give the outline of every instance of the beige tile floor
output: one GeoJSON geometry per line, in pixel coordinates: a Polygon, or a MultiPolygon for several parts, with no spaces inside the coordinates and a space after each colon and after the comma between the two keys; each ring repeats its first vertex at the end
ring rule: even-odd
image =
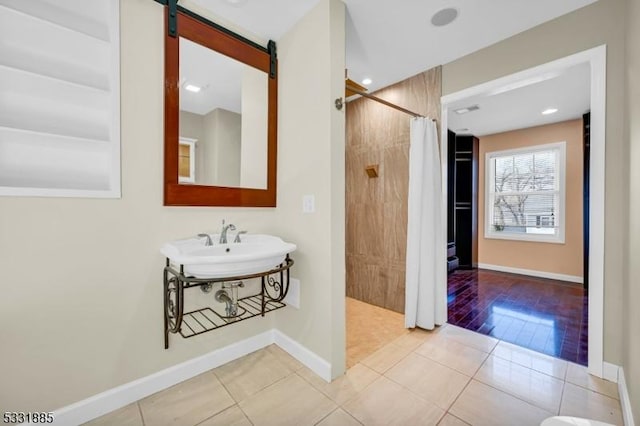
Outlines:
{"type": "Polygon", "coordinates": [[[397,338],[349,369],[346,374],[329,384],[277,347],[273,345],[139,401],[89,423],[95,425],[155,426],[160,425],[209,426],[292,425],[346,426],[355,425],[497,425],[514,426],[537,425],[547,417],[557,414],[587,417],[622,426],[621,410],[616,384],[589,376],[584,367],[534,352],[447,324],[433,331],[414,330],[397,338]]]}
{"type": "Polygon", "coordinates": [[[404,315],[351,298],[346,297],[346,314],[347,322],[346,326],[347,344],[347,368],[351,367],[400,336],[407,334],[408,330],[404,326],[404,315]]]}

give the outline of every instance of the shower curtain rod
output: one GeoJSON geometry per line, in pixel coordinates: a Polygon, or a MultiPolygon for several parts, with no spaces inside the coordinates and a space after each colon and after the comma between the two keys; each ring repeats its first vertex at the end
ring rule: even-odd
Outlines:
{"type": "Polygon", "coordinates": [[[357,94],[385,105],[410,115],[417,118],[417,117],[426,118],[422,115],[414,112],[399,106],[380,98],[362,91],[346,83],[346,88],[351,91],[357,94]]]}

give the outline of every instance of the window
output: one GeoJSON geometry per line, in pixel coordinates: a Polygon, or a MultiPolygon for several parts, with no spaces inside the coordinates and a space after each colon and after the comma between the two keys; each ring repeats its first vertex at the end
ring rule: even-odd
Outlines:
{"type": "Polygon", "coordinates": [[[557,143],[497,152],[486,153],[486,193],[485,238],[489,238],[564,243],[565,163],[565,142],[557,143]]]}

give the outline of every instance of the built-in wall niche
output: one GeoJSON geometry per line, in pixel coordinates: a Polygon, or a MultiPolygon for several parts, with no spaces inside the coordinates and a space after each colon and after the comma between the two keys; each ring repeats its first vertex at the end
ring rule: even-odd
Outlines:
{"type": "Polygon", "coordinates": [[[182,184],[192,184],[196,183],[196,144],[197,140],[195,139],[180,137],[179,142],[179,165],[178,169],[179,177],[179,182],[182,184]]]}
{"type": "Polygon", "coordinates": [[[25,0],[0,0],[0,129],[0,195],[29,196],[97,197],[120,198],[119,0],[84,1],[25,0]]]}

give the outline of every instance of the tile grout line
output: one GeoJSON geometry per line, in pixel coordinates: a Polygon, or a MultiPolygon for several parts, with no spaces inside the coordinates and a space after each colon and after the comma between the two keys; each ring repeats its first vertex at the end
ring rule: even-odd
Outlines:
{"type": "MultiPolygon", "coordinates": [[[[416,393],[412,390],[403,384],[398,382],[392,378],[385,375],[381,376],[400,386],[422,400],[431,404],[447,413],[449,409],[457,399],[459,395],[458,394],[454,400],[447,408],[443,408],[434,402],[428,400],[424,397],[416,393]]],[[[464,374],[452,369],[453,371],[463,375],[464,376],[469,379],[463,388],[460,393],[462,393],[472,378],[464,374]]]]}
{"type": "MultiPolygon", "coordinates": [[[[341,408],[351,416],[356,418],[343,406],[356,399],[369,388],[375,384],[379,380],[383,378],[392,382],[408,392],[412,395],[418,398],[420,401],[425,402],[433,406],[442,411],[446,414],[446,410],[444,410],[434,402],[428,400],[412,391],[412,390],[384,375],[385,374],[380,374],[380,377],[377,378],[371,383],[364,388],[357,394],[353,397],[338,406],[341,408]]],[[[442,418],[439,418],[438,421],[439,422],[442,418]]],[[[359,420],[358,422],[362,424],[359,420]]]]}
{"type": "MultiPolygon", "coordinates": [[[[549,411],[548,408],[542,407],[535,402],[529,401],[520,396],[514,394],[507,390],[502,389],[491,383],[487,383],[479,378],[473,377],[472,379],[472,380],[492,388],[522,401],[530,405],[543,410],[547,412],[552,413],[552,411],[549,411]]],[[[561,399],[564,392],[564,387],[565,381],[562,384],[561,399]]],[[[559,378],[555,380],[560,380],[559,378]]]]}
{"type": "Polygon", "coordinates": [[[321,419],[314,423],[314,426],[316,426],[323,421],[332,414],[337,411],[340,407],[339,406],[335,406],[337,407],[331,411],[327,414],[321,418],[321,419]]]}
{"type": "MultiPolygon", "coordinates": [[[[342,403],[340,403],[332,398],[329,394],[322,389],[319,388],[310,381],[296,371],[295,374],[299,377],[305,382],[309,384],[312,388],[316,390],[325,396],[333,402],[340,408],[345,404],[356,398],[358,395],[366,389],[383,375],[379,373],[371,368],[361,363],[359,363],[346,370],[342,377],[346,377],[346,373],[351,369],[358,365],[372,372],[378,376],[362,389],[356,393],[353,397],[349,398],[342,403]]],[[[332,381],[329,385],[335,382],[338,378],[332,381]]]]}
{"type": "MultiPolygon", "coordinates": [[[[450,412],[451,409],[459,399],[464,392],[469,386],[472,381],[473,381],[473,377],[470,377],[469,379],[463,388],[448,408],[445,413],[445,415],[450,412]]],[[[457,418],[459,418],[458,417],[452,414],[450,415],[452,415],[457,418]]],[[[463,420],[466,424],[466,420],[462,419],[460,420],[463,420]]]]}
{"type": "MultiPolygon", "coordinates": [[[[383,377],[388,380],[398,385],[410,393],[414,396],[418,398],[422,401],[432,405],[446,413],[447,411],[448,410],[442,408],[437,404],[435,402],[431,401],[420,395],[404,385],[396,381],[390,377],[386,376],[386,373],[381,375],[381,377],[383,377]]],[[[469,377],[463,373],[459,373],[462,374],[466,377],[469,377]]],[[[390,368],[388,371],[391,370],[390,368]]],[[[453,370],[456,371],[457,373],[457,370],[453,370]]]]}
{"type": "MultiPolygon", "coordinates": [[[[254,396],[263,391],[279,383],[296,374],[295,372],[292,373],[284,377],[265,387],[244,399],[243,401],[247,400],[249,397],[254,396]]],[[[247,420],[253,425],[255,424],[253,422],[248,415],[242,408],[240,404],[242,404],[240,402],[236,403],[236,404],[247,420]]]]}
{"type": "Polygon", "coordinates": [[[471,426],[470,424],[458,416],[457,416],[453,414],[448,411],[447,411],[444,416],[443,419],[448,415],[453,417],[461,422],[462,422],[466,425],[471,426]]]}
{"type": "MultiPolygon", "coordinates": [[[[489,383],[486,383],[478,378],[476,376],[480,370],[486,363],[489,359],[490,356],[496,356],[490,354],[478,369],[472,378],[472,380],[475,380],[479,383],[483,384],[501,392],[511,396],[524,402],[532,406],[553,414],[545,408],[540,406],[535,403],[526,400],[519,396],[515,395],[508,391],[499,388],[489,383]]],[[[522,366],[509,360],[504,360],[517,366],[542,374],[557,380],[562,381],[562,380],[557,378],[535,370],[525,366],[522,366]]],[[[561,400],[562,402],[562,396],[564,392],[564,388],[565,382],[563,381],[562,385],[561,400]]]]}
{"type": "MultiPolygon", "coordinates": [[[[566,377],[568,373],[568,364],[572,363],[584,367],[583,365],[561,358],[557,357],[522,346],[500,339],[490,336],[486,336],[496,339],[498,341],[491,351],[487,354],[490,356],[493,356],[503,360],[508,361],[512,363],[546,375],[560,380],[566,381],[566,377]],[[549,357],[553,360],[567,363],[567,368],[564,373],[563,378],[557,377],[551,374],[546,373],[516,362],[511,359],[504,358],[498,355],[494,354],[495,350],[501,342],[510,345],[515,346],[520,349],[532,352],[536,355],[549,357]]],[[[475,347],[459,342],[457,342],[463,345],[487,353],[475,347]]],[[[465,329],[466,330],[478,334],[485,336],[485,335],[474,331],[465,329]]],[[[453,325],[456,327],[461,328],[461,327],[453,325]]]]}
{"type": "Polygon", "coordinates": [[[617,398],[596,390],[574,383],[570,381],[565,381],[566,384],[570,384],[571,385],[587,391],[607,398],[620,402],[619,396],[618,398],[617,398]]]}
{"type": "MultiPolygon", "coordinates": [[[[273,357],[275,361],[281,365],[284,369],[289,371],[289,373],[283,377],[270,384],[263,387],[257,390],[240,401],[237,401],[233,395],[219,376],[214,371],[217,367],[211,370],[217,379],[231,397],[234,402],[238,405],[243,401],[267,388],[276,383],[296,373],[282,362],[278,358],[277,356],[273,354],[268,351],[265,352],[269,353],[273,357]]],[[[245,357],[249,355],[256,353],[265,349],[263,348],[259,350],[245,356],[245,357]]],[[[240,360],[244,358],[243,356],[234,361],[240,360]]]]}
{"type": "Polygon", "coordinates": [[[481,349],[476,346],[470,344],[463,341],[459,341],[459,340],[451,337],[446,335],[448,334],[443,334],[443,336],[448,338],[464,346],[489,354],[493,352],[499,343],[503,341],[503,340],[497,338],[492,336],[485,335],[476,331],[470,330],[463,327],[458,326],[454,324],[449,324],[449,327],[457,328],[466,331],[464,332],[469,332],[482,337],[485,338],[496,340],[496,341],[491,350],[487,351],[483,349],[481,349]]]}
{"type": "MultiPolygon", "coordinates": [[[[333,402],[339,407],[341,406],[335,401],[325,392],[314,385],[311,381],[306,379],[305,377],[301,375],[297,372],[297,371],[293,373],[296,375],[300,378],[306,383],[310,385],[314,390],[316,390],[328,398],[333,402]]],[[[345,377],[346,375],[346,370],[344,375],[345,377]]],[[[334,381],[330,382],[333,383],[333,382],[334,381]]]]}
{"type": "MultiPolygon", "coordinates": [[[[410,354],[414,351],[410,351],[406,354],[404,355],[390,366],[383,372],[380,372],[368,365],[363,362],[361,362],[365,360],[370,357],[368,357],[363,360],[360,362],[361,364],[381,375],[383,375],[392,368],[394,367],[403,360],[410,354]]],[[[370,355],[371,356],[372,356],[376,353],[392,345],[396,348],[403,349],[407,349],[395,344],[391,342],[381,348],[377,351],[370,355]]]]}
{"type": "Polygon", "coordinates": [[[342,407],[340,406],[339,408],[343,410],[344,412],[358,423],[364,426],[364,423],[363,423],[355,417],[349,412],[342,407]]]}
{"type": "Polygon", "coordinates": [[[367,368],[368,368],[378,375],[375,379],[352,397],[343,402],[344,403],[338,404],[336,401],[336,404],[351,416],[353,417],[351,414],[345,407],[348,403],[356,399],[369,388],[377,381],[382,377],[384,377],[384,375],[379,373],[363,364],[362,365],[367,368]]]}
{"type": "Polygon", "coordinates": [[[255,424],[242,409],[238,404],[238,408],[243,415],[246,420],[248,421],[251,426],[255,426],[255,424]]]}
{"type": "Polygon", "coordinates": [[[142,422],[143,426],[146,426],[146,422],[145,422],[143,413],[141,407],[140,403],[138,403],[142,400],[138,400],[137,402],[136,400],[136,404],[138,408],[138,409],[142,422]]]}
{"type": "Polygon", "coordinates": [[[200,425],[205,422],[229,410],[238,405],[237,403],[236,403],[232,405],[204,419],[196,423],[194,426],[196,426],[200,425]]]}
{"type": "Polygon", "coordinates": [[[539,406],[516,395],[514,395],[502,389],[500,389],[493,385],[485,383],[481,381],[474,378],[470,379],[473,381],[474,380],[479,383],[486,386],[512,397],[533,407],[541,410],[553,415],[553,413],[545,408],[539,406]]]}
{"type": "Polygon", "coordinates": [[[208,371],[211,371],[216,379],[220,383],[223,388],[231,398],[237,406],[239,403],[235,398],[231,392],[229,390],[221,378],[217,375],[215,371],[217,367],[208,371]]]}
{"type": "MultiPolygon", "coordinates": [[[[475,375],[479,369],[474,372],[472,376],[469,376],[468,374],[457,369],[447,365],[437,360],[432,358],[427,355],[424,355],[419,353],[418,354],[417,349],[412,352],[421,357],[427,359],[445,367],[446,367],[454,371],[469,377],[473,378],[473,375],[475,375]]],[[[487,359],[489,355],[489,354],[483,351],[481,351],[475,348],[471,348],[477,350],[482,353],[487,355],[487,359]]],[[[481,365],[486,361],[486,357],[485,360],[482,361],[481,365]]],[[[466,346],[469,348],[471,347],[466,346]]]]}
{"type": "MultiPolygon", "coordinates": [[[[414,349],[407,357],[412,354],[424,359],[435,363],[447,369],[464,376],[469,379],[463,388],[460,393],[464,390],[469,382],[473,377],[466,374],[456,369],[446,365],[431,358],[427,356],[422,355],[416,352],[418,348],[414,349]]],[[[439,408],[442,408],[432,401],[428,401],[423,397],[417,394],[407,387],[385,374],[390,371],[393,367],[381,375],[382,376],[406,389],[410,392],[422,399],[434,405],[439,408]]],[[[444,409],[446,413],[453,403],[446,409],[444,409]]]]}
{"type": "MultiPolygon", "coordinates": [[[[556,415],[560,415],[561,410],[562,412],[562,408],[566,386],[567,383],[565,379],[563,382],[562,390],[560,398],[560,403],[558,409],[558,411],[556,415]]],[[[566,378],[566,373],[565,376],[566,378]]]]}
{"type": "Polygon", "coordinates": [[[247,421],[253,426],[255,425],[253,421],[249,418],[248,414],[243,410],[239,403],[237,404],[236,404],[238,408],[241,412],[247,421]]]}
{"type": "Polygon", "coordinates": [[[318,422],[314,423],[314,426],[317,426],[334,413],[340,410],[346,414],[358,423],[358,424],[363,425],[363,423],[361,422],[350,414],[350,413],[345,410],[339,405],[337,405],[336,408],[320,419],[318,422]]]}
{"type": "Polygon", "coordinates": [[[277,384],[296,374],[295,372],[290,372],[289,374],[283,377],[264,387],[252,394],[247,396],[248,397],[244,399],[240,402],[238,402],[238,406],[242,402],[243,402],[251,396],[253,396],[277,384]]]}
{"type": "MultiPolygon", "coordinates": [[[[530,370],[536,373],[544,375],[553,379],[559,380],[560,381],[565,382],[565,379],[547,373],[525,365],[500,356],[498,355],[493,354],[489,354],[489,357],[487,357],[487,361],[490,357],[493,357],[499,359],[499,360],[508,362],[516,366],[530,370]]],[[[563,361],[565,360],[560,360],[563,361]]]]}

